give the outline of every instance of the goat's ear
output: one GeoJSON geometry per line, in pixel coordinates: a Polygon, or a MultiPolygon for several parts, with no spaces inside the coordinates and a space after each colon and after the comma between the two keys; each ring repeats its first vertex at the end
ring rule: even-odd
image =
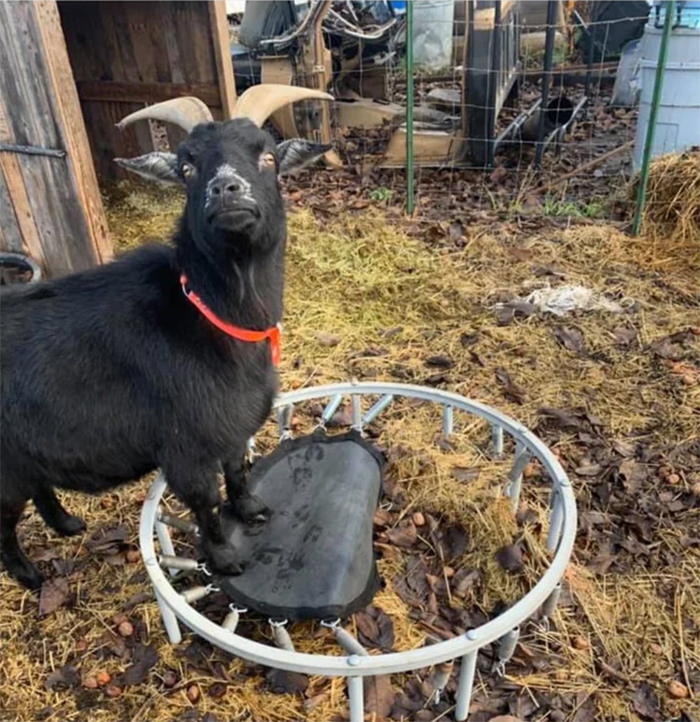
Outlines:
{"type": "Polygon", "coordinates": [[[130,159],[122,158],[114,158],[115,162],[122,167],[143,177],[150,180],[168,184],[183,184],[182,176],[178,173],[177,157],[175,154],[167,152],[153,152],[130,159]]]}
{"type": "Polygon", "coordinates": [[[277,146],[278,169],[279,175],[287,175],[310,165],[320,159],[325,153],[331,149],[332,144],[319,144],[300,139],[293,139],[282,142],[277,146]]]}

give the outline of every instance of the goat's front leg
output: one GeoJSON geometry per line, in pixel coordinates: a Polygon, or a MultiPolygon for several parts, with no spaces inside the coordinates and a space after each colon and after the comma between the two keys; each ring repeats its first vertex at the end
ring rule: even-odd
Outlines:
{"type": "Polygon", "coordinates": [[[163,467],[169,485],[178,498],[192,510],[200,531],[203,550],[212,571],[227,575],[236,575],[243,571],[245,564],[239,553],[227,541],[224,535],[219,512],[221,502],[217,478],[217,470],[215,466],[204,468],[200,466],[194,467],[179,463],[163,467]]]}
{"type": "Polygon", "coordinates": [[[263,522],[269,519],[270,511],[260,499],[248,490],[245,457],[243,452],[232,456],[223,462],[223,466],[228,504],[228,511],[237,518],[246,523],[263,522]]]}

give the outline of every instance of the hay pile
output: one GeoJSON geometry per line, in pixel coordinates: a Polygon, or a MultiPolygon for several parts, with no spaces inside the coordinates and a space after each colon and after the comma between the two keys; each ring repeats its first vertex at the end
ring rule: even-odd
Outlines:
{"type": "MultiPolygon", "coordinates": [[[[642,233],[654,239],[673,239],[674,243],[681,247],[694,245],[696,256],[700,251],[700,172],[700,147],[685,152],[665,155],[653,160],[650,164],[646,199],[642,220],[642,233]]],[[[636,183],[633,189],[636,194],[636,183]]]]}
{"type": "MultiPolygon", "coordinates": [[[[504,682],[495,682],[484,654],[476,687],[483,720],[506,711],[537,720],[536,704],[553,720],[641,720],[640,681],[666,720],[694,707],[694,700],[674,698],[666,689],[677,681],[700,695],[700,639],[699,552],[693,542],[700,520],[700,469],[691,443],[697,439],[700,402],[700,356],[697,303],[700,269],[696,259],[650,253],[648,239],[632,239],[606,226],[575,227],[522,237],[516,225],[470,229],[466,247],[438,254],[398,231],[373,211],[321,222],[306,210],[290,215],[282,388],[293,388],[355,378],[431,383],[492,404],[539,431],[572,473],[582,515],[582,530],[561,608],[550,631],[528,628],[504,682]],[[624,314],[589,313],[561,319],[532,315],[508,317],[494,307],[545,283],[583,284],[615,300],[632,299],[634,308],[624,314]],[[627,502],[636,526],[653,525],[653,543],[646,549],[645,536],[616,538],[628,519],[613,502],[634,471],[636,482],[627,502]],[[594,476],[604,454],[639,447],[639,452],[594,476]],[[560,428],[544,422],[542,407],[565,410],[572,422],[560,428]],[[599,486],[612,483],[607,503],[599,503],[599,486]],[[484,712],[487,698],[497,705],[492,714],[484,712]]],[[[70,494],[68,509],[87,518],[90,530],[123,524],[127,533],[119,555],[90,554],[85,539],[57,540],[32,511],[21,527],[28,554],[53,561],[68,586],[67,600],[57,610],[38,618],[35,599],[4,576],[0,577],[2,650],[3,722],[33,719],[101,722],[195,720],[209,712],[222,722],[343,719],[346,709],[342,680],[312,679],[305,694],[272,694],[266,672],[186,639],[187,654],[167,644],[140,562],[123,550],[135,546],[143,483],[94,499],[70,494]],[[125,687],[117,697],[76,686],[47,685],[51,673],[70,664],[81,679],[105,670],[114,677],[128,665],[134,640],[151,643],[160,657],[144,683],[125,687]],[[134,629],[121,655],[116,615],[126,610],[134,629]]],[[[499,494],[504,466],[483,453],[488,429],[461,417],[450,449],[435,443],[440,421],[430,407],[396,403],[376,424],[377,443],[404,449],[393,457],[389,478],[406,500],[391,523],[412,519],[416,511],[465,526],[468,544],[452,566],[479,570],[479,583],[457,603],[474,614],[487,614],[527,591],[545,562],[540,531],[545,493],[535,468],[522,497],[532,516],[518,527],[499,494]],[[509,574],[495,560],[495,551],[518,540],[524,550],[525,570],[509,574]]],[[[121,249],[166,233],[181,209],[180,193],[161,194],[123,184],[110,196],[110,226],[121,249]]],[[[392,583],[404,571],[405,555],[384,545],[379,568],[390,583],[374,602],[392,621],[397,649],[420,645],[434,632],[416,621],[392,583]]],[[[299,649],[338,653],[324,629],[305,624],[292,632],[299,649]]],[[[396,692],[425,681],[423,672],[391,678],[396,692]]],[[[314,421],[311,409],[299,408],[296,433],[304,433],[314,421]]],[[[241,632],[269,641],[267,625],[248,622],[241,632]]]]}

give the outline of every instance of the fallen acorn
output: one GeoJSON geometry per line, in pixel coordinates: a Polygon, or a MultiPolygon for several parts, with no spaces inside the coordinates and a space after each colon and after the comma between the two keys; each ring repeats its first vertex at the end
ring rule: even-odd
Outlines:
{"type": "Polygon", "coordinates": [[[425,519],[424,515],[420,512],[416,512],[412,515],[412,519],[415,525],[419,527],[425,525],[425,519]]]}
{"type": "Polygon", "coordinates": [[[689,694],[689,690],[683,683],[673,680],[668,684],[667,689],[668,693],[673,697],[679,699],[685,699],[689,694]]]}
{"type": "Polygon", "coordinates": [[[187,697],[191,703],[195,703],[199,700],[201,693],[199,687],[194,684],[188,687],[186,693],[187,697]]]}
{"type": "Polygon", "coordinates": [[[118,626],[129,619],[128,618],[126,614],[119,612],[121,613],[115,613],[112,617],[112,622],[117,626],[118,626]]]}
{"type": "Polygon", "coordinates": [[[126,559],[128,563],[136,563],[140,561],[141,556],[139,551],[135,549],[131,549],[126,552],[126,559]]]}
{"type": "Polygon", "coordinates": [[[455,572],[454,568],[453,568],[449,566],[446,566],[443,568],[443,572],[446,578],[451,578],[454,576],[455,572]]]}
{"type": "Polygon", "coordinates": [[[105,693],[108,697],[113,698],[119,697],[122,693],[122,688],[116,685],[110,685],[105,688],[105,693]]]}
{"type": "Polygon", "coordinates": [[[118,625],[118,631],[121,636],[126,637],[133,635],[134,631],[133,625],[127,619],[118,625]]]}
{"type": "Polygon", "coordinates": [[[691,490],[692,494],[700,498],[700,481],[697,481],[692,485],[691,490]]]}
{"type": "Polygon", "coordinates": [[[537,464],[534,462],[528,462],[525,466],[523,470],[523,478],[527,479],[531,478],[537,474],[537,464]]]}
{"type": "Polygon", "coordinates": [[[75,646],[76,653],[77,652],[81,653],[85,651],[86,651],[88,646],[87,642],[84,638],[80,638],[82,639],[77,640],[75,646]]]}
{"type": "Polygon", "coordinates": [[[695,380],[695,379],[692,374],[688,373],[685,373],[681,378],[684,385],[688,385],[689,386],[694,384],[695,380]]]}
{"type": "Polygon", "coordinates": [[[101,687],[108,685],[111,680],[111,676],[105,671],[101,671],[96,674],[96,678],[97,684],[101,687]]]}
{"type": "Polygon", "coordinates": [[[572,641],[572,646],[576,649],[580,651],[588,649],[589,645],[588,640],[581,636],[575,636],[572,641]]]}
{"type": "Polygon", "coordinates": [[[664,654],[664,652],[663,648],[659,645],[655,643],[651,643],[650,645],[650,649],[655,655],[660,656],[664,654]]]}
{"type": "Polygon", "coordinates": [[[666,482],[672,485],[677,485],[680,481],[680,477],[679,475],[675,473],[670,473],[665,479],[666,482]]]}
{"type": "Polygon", "coordinates": [[[93,676],[88,676],[82,679],[82,684],[83,688],[88,689],[98,689],[98,684],[97,679],[93,676]]]}

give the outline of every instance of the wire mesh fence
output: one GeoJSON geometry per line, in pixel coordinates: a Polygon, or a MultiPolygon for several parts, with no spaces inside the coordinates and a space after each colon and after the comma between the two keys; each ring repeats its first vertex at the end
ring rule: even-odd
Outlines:
{"type": "MultiPolygon", "coordinates": [[[[331,137],[343,165],[342,173],[316,173],[293,189],[313,204],[314,189],[322,179],[325,192],[346,197],[350,208],[373,204],[402,209],[406,201],[407,173],[406,115],[413,119],[414,192],[419,216],[461,210],[521,214],[540,213],[588,218],[619,218],[628,199],[623,189],[631,174],[637,113],[635,41],[641,36],[650,11],[649,3],[464,1],[442,2],[423,1],[410,3],[333,2],[322,26],[326,57],[315,57],[327,65],[328,88],[337,100],[331,120],[331,137]],[[412,46],[415,61],[412,76],[415,96],[412,108],[407,107],[406,48],[412,46]],[[407,7],[415,19],[411,38],[406,32],[405,15],[407,7]]],[[[305,70],[306,45],[302,41],[290,52],[290,83],[314,83],[305,70]]],[[[247,58],[239,44],[233,54],[237,85],[248,68],[251,79],[262,72],[254,66],[261,58],[247,58]]],[[[312,5],[297,2],[302,22],[312,5]]],[[[238,18],[232,24],[233,39],[239,41],[238,18]]],[[[263,73],[269,61],[262,56],[263,73]]]]}

